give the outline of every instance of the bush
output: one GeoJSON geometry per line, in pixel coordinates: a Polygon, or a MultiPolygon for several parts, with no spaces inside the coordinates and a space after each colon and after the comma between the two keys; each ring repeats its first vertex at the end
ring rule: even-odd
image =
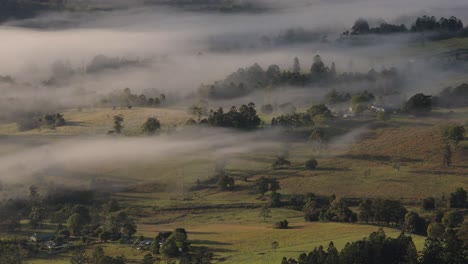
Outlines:
{"type": "Polygon", "coordinates": [[[274,229],[286,229],[288,228],[288,224],[289,224],[287,220],[283,220],[283,221],[276,222],[273,226],[274,229]]]}
{"type": "Polygon", "coordinates": [[[305,164],[305,168],[309,170],[313,170],[317,168],[318,164],[317,160],[315,159],[311,159],[307,160],[305,164]]]}
{"type": "Polygon", "coordinates": [[[425,210],[434,210],[436,206],[435,203],[435,199],[433,197],[429,197],[425,199],[424,199],[422,203],[422,208],[425,210]]]}
{"type": "Polygon", "coordinates": [[[148,118],[142,127],[143,131],[144,132],[148,134],[155,134],[161,127],[160,121],[156,118],[154,117],[150,117],[152,118],[148,118]]]}
{"type": "Polygon", "coordinates": [[[445,213],[442,219],[442,224],[447,228],[453,228],[458,226],[462,224],[464,220],[463,214],[457,211],[449,211],[445,213]]]}

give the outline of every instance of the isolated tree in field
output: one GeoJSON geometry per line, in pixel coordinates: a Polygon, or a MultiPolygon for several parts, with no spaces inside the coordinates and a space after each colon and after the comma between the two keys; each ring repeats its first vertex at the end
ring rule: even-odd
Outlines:
{"type": "Polygon", "coordinates": [[[118,115],[114,116],[114,123],[113,127],[115,132],[117,133],[121,133],[122,129],[123,129],[123,125],[122,124],[124,120],[123,116],[121,115],[118,115]]]}
{"type": "Polygon", "coordinates": [[[464,138],[465,130],[463,126],[453,125],[448,126],[444,127],[442,134],[444,139],[447,143],[450,143],[456,145],[461,141],[465,139],[464,138]]]}
{"type": "Polygon", "coordinates": [[[266,204],[264,204],[261,208],[259,216],[263,218],[263,221],[266,221],[266,218],[271,218],[271,211],[268,205],[266,204]]]}
{"type": "Polygon", "coordinates": [[[413,96],[405,103],[404,110],[409,113],[414,114],[429,113],[432,109],[432,96],[428,95],[424,95],[423,93],[420,93],[413,96]]]}
{"type": "Polygon", "coordinates": [[[164,103],[166,100],[166,95],[164,94],[160,94],[160,99],[161,103],[164,103]]]}
{"type": "Polygon", "coordinates": [[[229,190],[233,190],[235,186],[235,181],[233,177],[229,177],[229,176],[223,173],[222,174],[218,176],[218,180],[217,184],[219,189],[223,191],[229,190]]]}
{"type": "Polygon", "coordinates": [[[452,155],[453,157],[452,149],[450,145],[451,144],[445,144],[442,151],[442,162],[443,166],[450,167],[452,163],[452,155]]]}
{"type": "Polygon", "coordinates": [[[147,134],[155,134],[161,127],[160,121],[156,118],[155,117],[151,117],[146,120],[142,127],[144,133],[145,132],[147,134]]]}
{"type": "Polygon", "coordinates": [[[284,157],[282,156],[278,156],[276,160],[275,160],[273,164],[273,168],[277,170],[278,169],[283,169],[285,165],[286,166],[292,165],[291,164],[291,162],[284,157]]]}
{"type": "Polygon", "coordinates": [[[273,241],[272,244],[272,248],[275,252],[279,247],[279,243],[277,241],[273,241]]]}
{"type": "Polygon", "coordinates": [[[308,170],[313,170],[317,168],[318,164],[317,160],[312,158],[312,159],[307,160],[305,164],[305,168],[308,170]]]}

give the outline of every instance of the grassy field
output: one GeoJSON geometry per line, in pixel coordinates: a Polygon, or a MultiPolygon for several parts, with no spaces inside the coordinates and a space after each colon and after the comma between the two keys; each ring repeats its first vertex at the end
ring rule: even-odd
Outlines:
{"type": "MultiPolygon", "coordinates": [[[[441,146],[440,127],[449,122],[464,123],[468,120],[468,109],[457,109],[450,115],[447,110],[436,110],[433,116],[419,119],[406,116],[397,116],[386,122],[380,122],[355,119],[329,125],[340,129],[325,149],[313,144],[300,141],[288,143],[290,167],[280,170],[270,168],[276,153],[255,152],[236,155],[226,160],[225,171],[236,179],[236,189],[231,192],[222,192],[213,187],[196,190],[192,189],[197,179],[204,181],[215,175],[215,161],[197,152],[197,158],[186,161],[169,160],[162,163],[145,161],[93,166],[64,166],[49,173],[42,178],[46,181],[55,182],[59,180],[84,185],[96,178],[120,184],[126,188],[112,194],[136,219],[139,234],[152,239],[159,231],[169,231],[182,226],[189,232],[189,238],[194,246],[206,246],[213,250],[217,261],[225,263],[280,263],[282,256],[296,257],[302,252],[307,252],[320,245],[327,246],[331,240],[339,248],[352,241],[366,237],[379,227],[369,225],[330,223],[304,223],[302,212],[289,209],[272,209],[272,217],[264,221],[259,215],[259,209],[266,201],[253,192],[253,182],[261,176],[277,178],[280,182],[282,195],[314,193],[327,196],[334,194],[339,197],[352,198],[374,197],[400,199],[407,205],[418,210],[420,200],[425,197],[447,195],[458,187],[468,187],[468,141],[461,142],[455,153],[453,166],[449,168],[441,167],[441,146]],[[313,171],[304,170],[304,162],[311,157],[317,157],[320,167],[313,171]],[[285,219],[290,222],[291,228],[287,230],[271,229],[272,223],[285,219]],[[393,169],[392,162],[396,157],[401,158],[401,170],[393,169]],[[279,247],[275,252],[271,246],[272,241],[279,242],[279,247]]],[[[141,124],[150,116],[156,116],[162,123],[164,128],[183,123],[191,116],[182,109],[155,109],[137,108],[121,110],[101,109],[86,109],[82,111],[68,111],[64,113],[66,120],[72,124],[52,130],[46,129],[18,132],[14,123],[0,126],[0,156],[26,149],[31,146],[50,143],[59,138],[71,138],[78,136],[104,135],[112,126],[112,115],[124,114],[124,135],[138,135],[141,124]]],[[[112,255],[125,254],[132,263],[138,263],[145,254],[126,245],[104,244],[106,252],[112,255]]],[[[29,263],[68,263],[68,255],[60,255],[50,259],[35,259],[29,263]]],[[[412,236],[419,250],[423,247],[424,237],[412,236]]],[[[399,230],[384,228],[389,236],[399,235],[399,230]]]]}

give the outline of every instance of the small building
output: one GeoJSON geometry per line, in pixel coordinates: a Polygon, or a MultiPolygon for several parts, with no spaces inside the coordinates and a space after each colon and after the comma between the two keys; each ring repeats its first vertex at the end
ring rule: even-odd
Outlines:
{"type": "Polygon", "coordinates": [[[392,106],[384,105],[380,105],[374,104],[370,106],[370,108],[372,111],[377,113],[378,112],[391,113],[395,114],[399,112],[401,110],[397,108],[392,106]]]}
{"type": "Polygon", "coordinates": [[[56,234],[51,233],[47,234],[40,234],[34,233],[29,239],[31,241],[36,243],[47,242],[53,239],[55,235],[56,234]]]}

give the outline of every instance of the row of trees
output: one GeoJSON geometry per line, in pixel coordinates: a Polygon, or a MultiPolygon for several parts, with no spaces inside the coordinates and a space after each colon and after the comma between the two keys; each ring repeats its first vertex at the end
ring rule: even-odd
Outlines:
{"type": "Polygon", "coordinates": [[[126,88],[121,91],[116,91],[108,95],[101,99],[101,104],[107,106],[111,106],[115,107],[117,106],[131,108],[134,106],[147,107],[158,107],[165,104],[167,100],[166,95],[162,93],[157,97],[148,97],[144,94],[136,94],[132,92],[130,88],[126,88]]]}
{"type": "Polygon", "coordinates": [[[463,22],[455,16],[451,16],[450,18],[446,18],[442,17],[438,20],[433,16],[426,16],[417,17],[415,21],[409,30],[404,24],[397,25],[384,22],[376,27],[370,27],[368,21],[362,18],[358,19],[354,24],[350,31],[343,32],[343,35],[352,35],[375,34],[387,34],[396,33],[417,32],[436,31],[440,31],[456,33],[464,30],[463,22]]]}
{"type": "Polygon", "coordinates": [[[298,57],[294,58],[292,67],[288,70],[283,70],[277,65],[271,65],[265,70],[257,63],[247,68],[243,69],[242,68],[226,77],[224,80],[208,85],[202,84],[199,89],[199,93],[203,96],[215,99],[229,99],[247,95],[253,91],[283,86],[292,86],[296,87],[313,86],[320,84],[335,84],[357,82],[364,82],[370,85],[374,85],[375,89],[386,88],[394,90],[398,89],[401,82],[399,74],[395,68],[385,69],[379,72],[372,69],[367,73],[344,73],[338,74],[334,62],[330,66],[326,66],[319,54],[313,58],[313,63],[309,70],[305,71],[302,68],[298,57]],[[377,85],[377,80],[386,80],[382,82],[377,85]]]}

